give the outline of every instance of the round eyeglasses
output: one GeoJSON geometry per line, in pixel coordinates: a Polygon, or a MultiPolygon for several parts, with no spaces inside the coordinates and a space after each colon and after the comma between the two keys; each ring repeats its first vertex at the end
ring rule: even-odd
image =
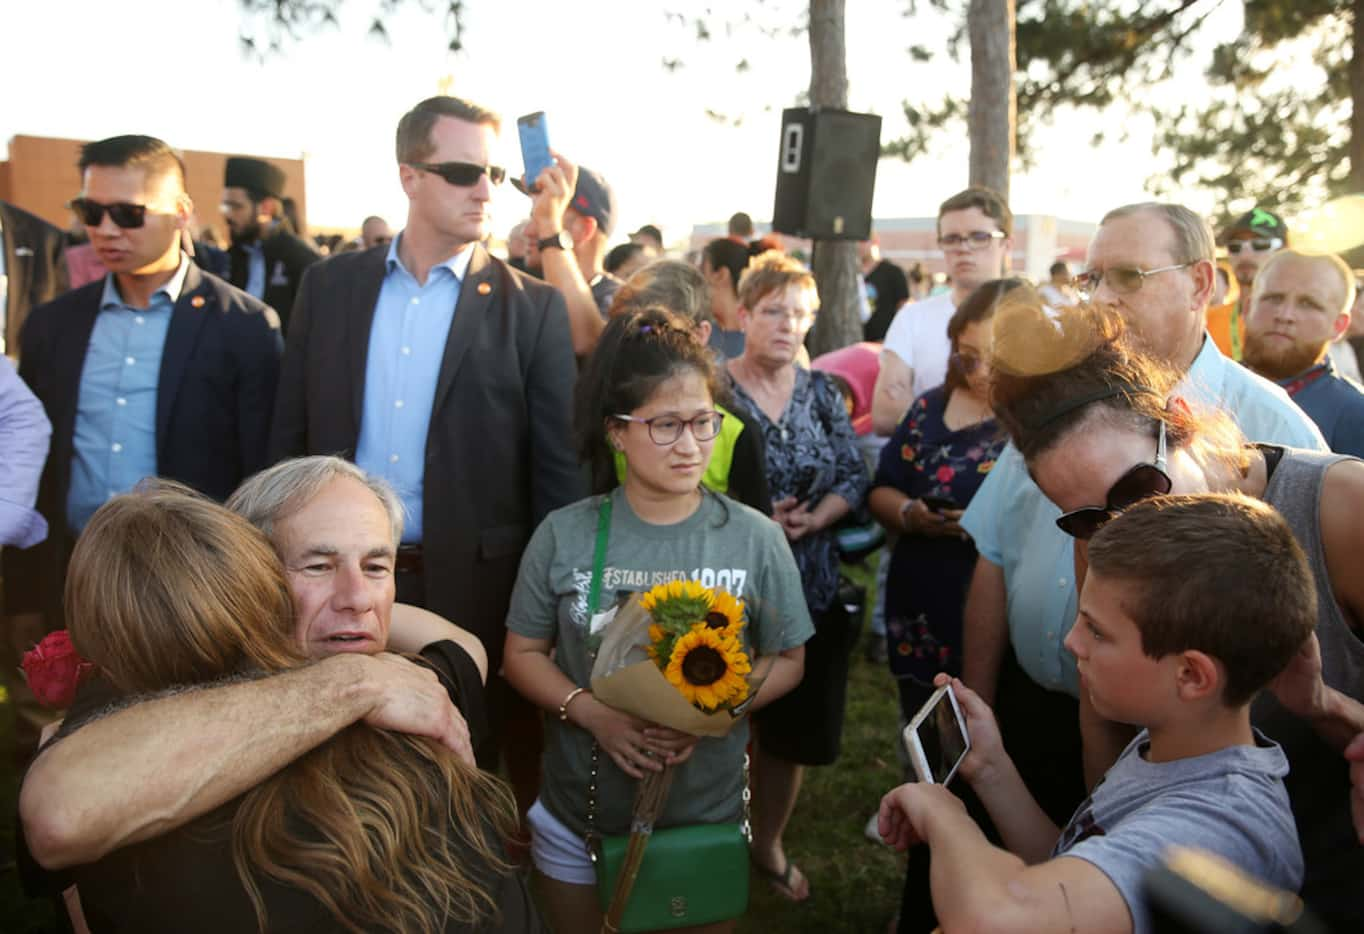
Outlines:
{"type": "Polygon", "coordinates": [[[650,439],[657,445],[670,445],[680,440],[684,427],[690,427],[693,438],[698,442],[706,442],[714,439],[720,432],[724,417],[723,413],[716,411],[698,413],[690,419],[684,419],[675,415],[665,414],[643,419],[624,414],[617,414],[612,417],[622,421],[644,424],[647,428],[650,439]]]}

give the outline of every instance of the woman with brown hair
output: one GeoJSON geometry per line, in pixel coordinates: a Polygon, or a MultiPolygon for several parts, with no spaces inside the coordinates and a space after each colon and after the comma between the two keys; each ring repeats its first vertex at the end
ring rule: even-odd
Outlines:
{"type": "MultiPolygon", "coordinates": [[[[460,762],[451,751],[425,738],[392,733],[357,723],[288,765],[242,796],[174,831],[123,848],[73,872],[90,930],[183,931],[303,930],[394,931],[533,931],[541,929],[522,882],[504,858],[505,842],[516,826],[514,805],[502,782],[460,762]]],[[[155,483],[109,502],[96,513],[74,548],[65,596],[72,643],[120,693],[135,696],[227,678],[251,678],[305,666],[308,660],[294,639],[292,597],[277,556],[266,538],[244,519],[174,484],[155,483]]]]}
{"type": "MultiPolygon", "coordinates": [[[[1252,707],[1252,723],[1283,747],[1292,768],[1286,781],[1305,857],[1304,899],[1333,929],[1354,930],[1364,925],[1364,899],[1357,884],[1364,867],[1364,850],[1351,827],[1349,766],[1341,751],[1364,723],[1364,577],[1357,566],[1364,547],[1364,462],[1349,457],[1247,442],[1226,412],[1196,410],[1180,396],[1179,375],[1133,347],[1116,312],[1096,305],[1050,311],[1034,303],[1006,301],[995,317],[992,400],[999,421],[1008,431],[1042,492],[1063,512],[1056,525],[1077,539],[1077,563],[1083,572],[1086,540],[1104,523],[1135,502],[1166,493],[1241,492],[1269,503],[1285,517],[1308,557],[1317,581],[1319,612],[1315,635],[1307,649],[1252,707]]],[[[1112,759],[1095,751],[1121,748],[1091,711],[1082,683],[1081,708],[1088,765],[1105,769],[1112,759]]]]}

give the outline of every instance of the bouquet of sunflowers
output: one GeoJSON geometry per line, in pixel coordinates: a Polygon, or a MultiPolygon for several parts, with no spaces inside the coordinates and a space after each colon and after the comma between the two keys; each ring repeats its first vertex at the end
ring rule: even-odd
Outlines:
{"type": "Polygon", "coordinates": [[[697,582],[680,580],[658,585],[632,598],[618,610],[605,629],[592,671],[592,692],[602,702],[656,723],[699,736],[724,736],[744,712],[760,684],[744,646],[745,604],[725,591],[708,588],[697,582]]]}

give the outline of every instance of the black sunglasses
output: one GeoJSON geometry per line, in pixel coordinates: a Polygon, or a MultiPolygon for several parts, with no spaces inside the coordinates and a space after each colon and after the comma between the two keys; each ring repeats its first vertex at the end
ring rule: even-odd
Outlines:
{"type": "Polygon", "coordinates": [[[1227,243],[1226,247],[1229,254],[1236,255],[1247,249],[1258,253],[1276,250],[1283,246],[1283,239],[1275,237],[1269,238],[1258,238],[1247,240],[1233,240],[1227,243]]]}
{"type": "Polygon", "coordinates": [[[144,226],[147,209],[147,205],[120,202],[106,205],[83,197],[74,199],[68,202],[68,207],[75,212],[84,225],[94,227],[99,226],[106,211],[117,226],[126,229],[138,228],[144,226]]]}
{"type": "Polygon", "coordinates": [[[503,167],[491,165],[483,165],[454,161],[438,163],[412,162],[409,166],[438,175],[449,184],[462,187],[470,187],[478,183],[480,175],[487,174],[492,185],[502,184],[506,177],[506,171],[503,167]]]}
{"type": "Polygon", "coordinates": [[[1163,420],[1159,425],[1156,457],[1154,463],[1144,463],[1134,466],[1115,482],[1108,491],[1106,506],[1087,506],[1064,514],[1056,519],[1057,526],[1064,532],[1078,539],[1088,540],[1104,525],[1124,510],[1143,500],[1170,493],[1173,484],[1166,470],[1166,428],[1163,420]]]}

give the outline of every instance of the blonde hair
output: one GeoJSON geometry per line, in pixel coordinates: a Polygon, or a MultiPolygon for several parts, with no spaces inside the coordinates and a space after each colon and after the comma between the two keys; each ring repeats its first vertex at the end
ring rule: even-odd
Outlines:
{"type": "Polygon", "coordinates": [[[815,278],[811,272],[797,261],[777,251],[773,250],[761,254],[752,260],[740,278],[737,289],[739,302],[744,307],[751,310],[767,295],[795,286],[814,295],[814,305],[818,307],[818,296],[815,278]]]}
{"type": "MultiPolygon", "coordinates": [[[[498,877],[512,870],[503,857],[504,844],[517,824],[511,793],[501,781],[465,764],[433,740],[383,731],[357,722],[246,793],[233,819],[233,853],[238,877],[254,908],[261,931],[268,928],[267,909],[257,880],[262,876],[305,891],[324,906],[344,930],[438,931],[449,923],[476,924],[499,913],[492,891],[498,877]]],[[[265,536],[243,518],[174,483],[152,480],[98,510],[74,547],[66,588],[68,623],[76,650],[99,666],[122,691],[143,693],[248,672],[275,673],[308,664],[294,638],[291,595],[279,561],[265,536]]]]}

